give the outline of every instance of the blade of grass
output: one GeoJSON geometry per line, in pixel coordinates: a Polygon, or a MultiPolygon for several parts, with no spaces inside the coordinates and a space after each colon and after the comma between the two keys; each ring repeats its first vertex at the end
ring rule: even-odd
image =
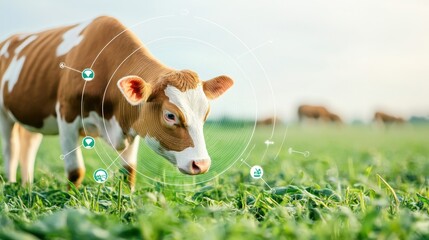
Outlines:
{"type": "Polygon", "coordinates": [[[378,174],[377,175],[378,179],[382,182],[383,182],[383,183],[391,193],[395,201],[396,205],[396,210],[400,210],[399,209],[400,202],[393,188],[389,185],[385,179],[378,174]]]}

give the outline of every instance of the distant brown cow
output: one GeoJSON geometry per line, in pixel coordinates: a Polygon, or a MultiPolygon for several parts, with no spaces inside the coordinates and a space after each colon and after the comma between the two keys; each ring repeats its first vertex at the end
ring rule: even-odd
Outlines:
{"type": "Polygon", "coordinates": [[[400,117],[396,117],[382,112],[380,112],[379,111],[374,114],[374,122],[377,122],[387,124],[394,124],[394,123],[398,124],[402,124],[406,121],[404,119],[400,117]]]}
{"type": "Polygon", "coordinates": [[[319,119],[323,121],[329,122],[342,123],[342,122],[341,118],[337,115],[328,111],[325,107],[321,106],[301,105],[298,109],[298,116],[300,121],[303,121],[304,119],[305,118],[319,120],[319,119]]]}
{"type": "Polygon", "coordinates": [[[282,123],[280,119],[275,117],[269,117],[267,118],[258,120],[257,123],[257,125],[266,126],[268,126],[276,124],[280,124],[282,123]]]}

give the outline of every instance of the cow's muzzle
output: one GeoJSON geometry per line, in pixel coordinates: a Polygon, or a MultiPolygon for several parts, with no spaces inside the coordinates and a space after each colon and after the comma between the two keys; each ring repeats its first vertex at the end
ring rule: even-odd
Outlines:
{"type": "Polygon", "coordinates": [[[194,160],[190,161],[187,168],[183,169],[184,168],[179,168],[180,172],[190,175],[196,175],[206,173],[209,169],[211,164],[211,160],[209,159],[204,159],[202,160],[194,160]]]}

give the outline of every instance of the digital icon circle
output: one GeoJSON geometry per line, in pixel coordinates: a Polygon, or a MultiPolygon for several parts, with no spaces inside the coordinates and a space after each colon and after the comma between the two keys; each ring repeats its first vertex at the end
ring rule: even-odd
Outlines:
{"type": "Polygon", "coordinates": [[[87,136],[82,139],[82,144],[85,149],[93,149],[95,145],[95,139],[89,136],[87,136]]]}
{"type": "Polygon", "coordinates": [[[87,68],[83,70],[82,73],[82,78],[86,81],[90,81],[94,79],[95,75],[94,71],[92,69],[88,68],[87,68]]]}
{"type": "Polygon", "coordinates": [[[261,166],[257,165],[256,165],[252,167],[251,166],[250,173],[251,177],[255,179],[259,179],[262,178],[263,174],[263,170],[261,166]]]}
{"type": "Polygon", "coordinates": [[[93,176],[94,180],[98,183],[102,183],[106,182],[108,178],[108,174],[107,171],[101,168],[96,170],[95,169],[93,176]]]}

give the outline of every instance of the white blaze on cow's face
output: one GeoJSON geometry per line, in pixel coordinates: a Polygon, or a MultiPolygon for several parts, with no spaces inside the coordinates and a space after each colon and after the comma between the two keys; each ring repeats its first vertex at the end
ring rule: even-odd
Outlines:
{"type": "Polygon", "coordinates": [[[202,83],[201,83],[194,89],[189,89],[183,92],[174,86],[168,85],[167,86],[164,91],[170,102],[176,106],[180,112],[177,114],[167,108],[163,110],[163,119],[167,125],[178,124],[184,124],[187,129],[191,142],[192,140],[193,146],[188,147],[181,151],[168,150],[166,151],[171,161],[175,161],[178,168],[184,173],[193,172],[206,172],[211,164],[211,160],[207,151],[203,131],[204,122],[209,110],[209,104],[203,90],[202,83]],[[178,115],[182,115],[182,120],[178,115]]]}
{"type": "Polygon", "coordinates": [[[205,82],[200,81],[196,75],[188,70],[176,72],[163,78],[157,83],[152,86],[139,77],[135,76],[127,76],[118,81],[119,88],[129,103],[133,105],[140,105],[140,116],[132,126],[138,134],[143,137],[150,148],[167,159],[177,167],[182,173],[194,175],[207,172],[211,164],[211,159],[207,151],[206,145],[203,132],[203,126],[209,111],[209,104],[208,100],[216,98],[222,94],[233,85],[233,81],[229,77],[221,76],[205,82]]]}

